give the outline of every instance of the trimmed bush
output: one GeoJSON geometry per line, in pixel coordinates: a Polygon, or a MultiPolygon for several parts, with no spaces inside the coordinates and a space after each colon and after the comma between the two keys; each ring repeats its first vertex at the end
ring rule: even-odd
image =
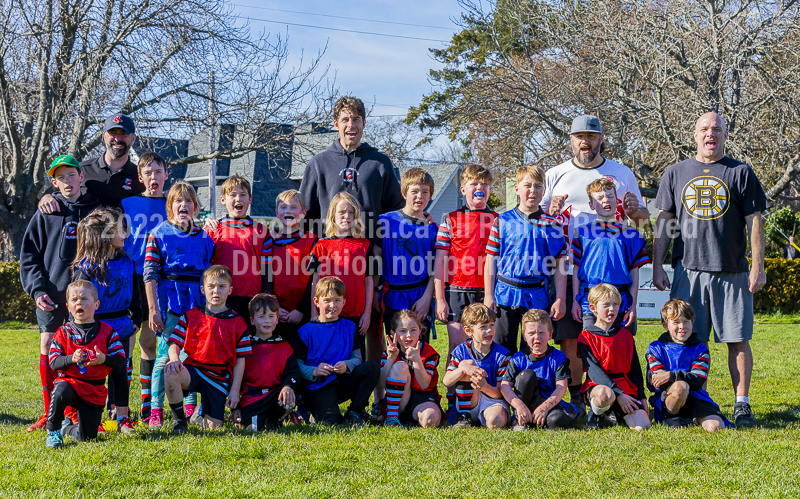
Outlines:
{"type": "Polygon", "coordinates": [[[19,276],[19,262],[0,262],[0,304],[0,322],[15,321],[21,321],[31,323],[36,323],[35,310],[35,303],[23,290],[19,276]]]}
{"type": "Polygon", "coordinates": [[[767,283],[763,289],[754,296],[754,307],[756,313],[768,313],[779,312],[788,314],[800,312],[800,260],[789,260],[781,258],[767,258],[765,262],[767,277],[767,283]]]}

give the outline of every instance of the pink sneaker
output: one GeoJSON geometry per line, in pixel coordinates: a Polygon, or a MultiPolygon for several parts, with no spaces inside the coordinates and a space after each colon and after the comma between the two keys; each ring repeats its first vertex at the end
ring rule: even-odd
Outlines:
{"type": "Polygon", "coordinates": [[[193,404],[186,404],[184,407],[186,417],[189,418],[195,413],[197,405],[193,404]]]}
{"type": "Polygon", "coordinates": [[[154,430],[160,430],[163,425],[163,409],[156,409],[151,409],[151,414],[149,420],[149,429],[154,430]]]}

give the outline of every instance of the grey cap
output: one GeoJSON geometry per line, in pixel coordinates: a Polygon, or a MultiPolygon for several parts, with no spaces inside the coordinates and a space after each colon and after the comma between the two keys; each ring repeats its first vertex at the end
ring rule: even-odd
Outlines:
{"type": "Polygon", "coordinates": [[[135,124],[131,118],[121,113],[118,113],[107,118],[104,125],[103,131],[106,132],[115,128],[119,128],[125,131],[126,133],[131,134],[135,133],[135,124]]]}
{"type": "Polygon", "coordinates": [[[575,134],[584,132],[603,133],[599,119],[597,117],[589,115],[582,115],[575,118],[572,122],[570,134],[575,134]]]}

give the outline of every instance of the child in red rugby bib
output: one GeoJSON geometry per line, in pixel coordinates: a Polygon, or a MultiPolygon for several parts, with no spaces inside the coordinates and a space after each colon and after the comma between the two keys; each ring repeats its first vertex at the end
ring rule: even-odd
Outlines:
{"type": "Polygon", "coordinates": [[[211,259],[211,265],[224,265],[231,271],[233,278],[231,294],[228,299],[228,306],[247,321],[249,317],[249,303],[253,296],[268,289],[269,279],[267,269],[269,265],[272,251],[272,239],[267,228],[263,224],[256,222],[247,215],[252,201],[252,193],[250,183],[241,175],[234,175],[225,180],[221,186],[221,202],[225,205],[228,215],[217,221],[207,220],[205,229],[214,241],[214,247],[211,259]]]}
{"type": "Polygon", "coordinates": [[[301,372],[292,347],[279,335],[275,334],[279,318],[279,301],[274,295],[262,293],[255,296],[250,303],[250,320],[255,329],[255,334],[250,338],[253,355],[246,358],[240,401],[241,424],[244,428],[257,431],[279,427],[281,419],[294,409],[296,399],[295,390],[301,379],[301,372]]]}
{"type": "Polygon", "coordinates": [[[387,348],[382,356],[379,386],[386,389],[387,413],[386,426],[402,426],[403,422],[413,424],[417,423],[423,427],[438,427],[442,420],[442,411],[439,404],[440,398],[437,387],[439,354],[427,343],[421,340],[423,324],[415,313],[409,310],[400,310],[392,317],[387,348]]]}
{"type": "Polygon", "coordinates": [[[190,392],[200,392],[203,403],[204,427],[211,429],[221,428],[226,406],[232,409],[238,406],[245,361],[252,353],[248,327],[244,319],[227,306],[226,302],[231,289],[232,277],[230,272],[225,266],[215,265],[208,268],[202,275],[202,288],[207,304],[189,310],[181,316],[169,339],[169,362],[164,369],[167,398],[175,420],[173,433],[184,433],[188,427],[188,420],[183,407],[183,398],[190,392]],[[185,361],[180,361],[181,349],[186,356],[185,361]]]}
{"type": "MultiPolygon", "coordinates": [[[[325,224],[326,237],[319,240],[312,250],[309,270],[314,271],[312,286],[312,294],[316,297],[315,288],[321,278],[332,276],[340,278],[345,284],[347,291],[347,299],[340,317],[356,323],[359,332],[358,345],[363,357],[365,353],[364,335],[369,327],[373,293],[374,276],[380,274],[380,265],[372,243],[361,235],[365,232],[359,203],[353,196],[345,192],[340,192],[334,196],[329,206],[325,224]]],[[[318,318],[318,311],[312,306],[312,319],[318,318]]]]}
{"type": "Polygon", "coordinates": [[[59,374],[53,389],[46,427],[48,432],[46,443],[48,448],[60,448],[63,444],[63,436],[69,436],[75,440],[82,441],[96,438],[107,394],[105,380],[113,369],[124,369],[127,362],[123,347],[117,334],[108,324],[95,320],[95,312],[99,306],[97,290],[91,282],[77,279],[66,288],[67,308],[73,319],[58,329],[50,345],[49,358],[50,367],[59,374]],[[63,427],[64,411],[67,406],[76,407],[78,415],[78,425],[70,424],[63,427]]]}
{"type": "Polygon", "coordinates": [[[271,268],[272,290],[280,303],[279,321],[274,333],[292,345],[300,327],[311,318],[312,301],[310,289],[312,274],[308,269],[312,249],[318,240],[316,235],[301,228],[301,224],[305,218],[307,212],[301,192],[291,189],[281,192],[276,199],[276,214],[279,224],[273,231],[271,268]]]}
{"type": "Polygon", "coordinates": [[[622,418],[630,428],[640,431],[650,427],[649,412],[644,390],[644,380],[632,333],[616,321],[622,299],[617,287],[604,283],[593,287],[588,294],[590,309],[596,318],[595,323],[582,331],[578,338],[579,353],[582,360],[586,376],[581,392],[592,409],[588,411],[587,429],[599,429],[601,415],[608,414],[611,422],[616,423],[622,418]]]}

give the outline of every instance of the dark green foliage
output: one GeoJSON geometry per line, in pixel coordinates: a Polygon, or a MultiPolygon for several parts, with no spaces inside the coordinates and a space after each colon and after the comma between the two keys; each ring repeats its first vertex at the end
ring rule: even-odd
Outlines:
{"type": "Polygon", "coordinates": [[[765,262],[767,277],[767,285],[754,296],[754,308],[757,313],[768,313],[779,312],[787,314],[800,311],[800,260],[788,260],[781,258],[767,258],[765,262]]]}
{"type": "Polygon", "coordinates": [[[780,233],[781,231],[787,236],[792,236],[797,230],[796,239],[800,240],[800,214],[796,213],[791,207],[786,206],[778,210],[772,212],[765,218],[765,237],[766,243],[765,256],[768,258],[781,258],[784,256],[783,251],[783,247],[788,244],[788,240],[780,233]]]}
{"type": "Polygon", "coordinates": [[[0,307],[0,322],[13,321],[19,321],[33,323],[35,322],[35,302],[23,291],[19,276],[19,262],[0,262],[0,299],[2,299],[2,307],[0,307]]]}

